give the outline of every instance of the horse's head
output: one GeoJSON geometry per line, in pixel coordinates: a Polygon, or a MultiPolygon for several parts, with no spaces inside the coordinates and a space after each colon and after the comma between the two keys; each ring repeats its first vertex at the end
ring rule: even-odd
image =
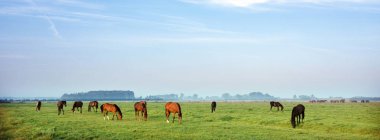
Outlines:
{"type": "Polygon", "coordinates": [[[290,122],[291,120],[292,127],[295,128],[296,126],[295,118],[296,117],[292,116],[290,122]]]}
{"type": "Polygon", "coordinates": [[[65,107],[67,107],[66,102],[67,101],[62,101],[63,105],[65,105],[65,107]]]}
{"type": "Polygon", "coordinates": [[[118,112],[118,116],[117,114],[118,120],[122,120],[122,113],[120,112],[118,112]]]}
{"type": "Polygon", "coordinates": [[[178,116],[179,124],[183,123],[182,122],[182,113],[179,113],[178,116]]]}

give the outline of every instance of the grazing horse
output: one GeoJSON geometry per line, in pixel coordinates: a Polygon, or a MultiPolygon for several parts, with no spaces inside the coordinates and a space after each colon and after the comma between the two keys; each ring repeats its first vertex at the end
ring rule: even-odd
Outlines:
{"type": "Polygon", "coordinates": [[[38,101],[36,105],[36,111],[38,111],[39,112],[41,108],[41,103],[42,105],[41,101],[38,101]]]}
{"type": "Polygon", "coordinates": [[[369,103],[369,100],[365,100],[366,103],[369,103]]]}
{"type": "Polygon", "coordinates": [[[302,123],[305,116],[305,107],[301,104],[296,105],[298,106],[293,107],[292,113],[291,116],[291,123],[293,128],[297,127],[296,126],[296,123],[300,124],[301,116],[302,118],[302,123]],[[297,123],[296,121],[297,118],[297,123]]]}
{"type": "Polygon", "coordinates": [[[114,120],[114,116],[116,115],[118,120],[122,120],[122,113],[119,107],[115,104],[105,103],[106,104],[102,104],[100,107],[101,112],[103,113],[104,119],[105,121],[105,117],[107,114],[107,119],[109,120],[108,112],[113,112],[113,116],[112,120],[114,120]],[[115,114],[118,113],[117,115],[115,114]]]}
{"type": "MultiPolygon", "coordinates": [[[[145,122],[147,119],[147,115],[148,117],[147,110],[147,105],[146,101],[139,101],[141,102],[137,102],[134,104],[135,114],[136,120],[137,120],[139,116],[139,112],[141,112],[141,118],[143,115],[145,122]]],[[[139,119],[140,121],[140,118],[139,119]]]]}
{"type": "Polygon", "coordinates": [[[175,114],[178,113],[178,118],[179,124],[181,124],[182,118],[182,114],[180,104],[176,102],[169,102],[165,104],[166,119],[167,119],[166,122],[169,123],[169,119],[170,113],[173,113],[173,122],[174,124],[175,114]]]}
{"type": "Polygon", "coordinates": [[[76,107],[77,111],[80,111],[80,113],[82,113],[82,109],[83,103],[82,101],[75,101],[73,105],[72,111],[74,114],[75,110],[76,107]],[[79,109],[80,107],[80,110],[79,109]]]}
{"type": "Polygon", "coordinates": [[[66,101],[58,101],[57,104],[58,110],[58,114],[59,116],[62,110],[62,112],[64,116],[63,104],[66,108],[67,104],[66,106],[66,101]]]}
{"type": "Polygon", "coordinates": [[[341,103],[345,103],[345,99],[341,99],[340,102],[341,103]]]}
{"type": "Polygon", "coordinates": [[[89,103],[88,108],[88,112],[91,112],[91,109],[96,110],[97,113],[98,106],[98,102],[96,101],[92,101],[90,102],[89,103]]]}
{"type": "Polygon", "coordinates": [[[216,102],[214,101],[212,101],[211,106],[211,113],[215,112],[216,108],[216,102]]]}
{"type": "Polygon", "coordinates": [[[283,111],[283,107],[281,103],[272,101],[270,103],[271,108],[270,106],[270,110],[272,110],[272,107],[277,107],[277,108],[279,112],[279,107],[281,107],[281,111],[283,111]]]}

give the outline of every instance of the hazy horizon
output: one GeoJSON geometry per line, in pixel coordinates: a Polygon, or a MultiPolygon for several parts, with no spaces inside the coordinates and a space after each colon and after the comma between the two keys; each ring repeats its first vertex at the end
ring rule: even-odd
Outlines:
{"type": "Polygon", "coordinates": [[[0,4],[0,96],[25,97],[60,97],[63,93],[83,92],[94,90],[133,90],[136,96],[144,96],[156,94],[183,93],[187,95],[197,94],[201,96],[219,96],[224,93],[237,94],[244,94],[257,91],[284,98],[290,98],[294,95],[314,95],[318,97],[344,97],[363,96],[378,97],[380,92],[380,1],[366,0],[316,0],[312,1],[298,0],[217,0],[128,1],[120,1],[34,0],[4,0],[0,4]]]}

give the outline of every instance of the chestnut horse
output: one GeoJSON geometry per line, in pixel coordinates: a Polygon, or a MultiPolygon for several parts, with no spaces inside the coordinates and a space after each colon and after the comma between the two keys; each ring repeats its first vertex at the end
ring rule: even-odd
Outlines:
{"type": "Polygon", "coordinates": [[[139,101],[141,102],[137,102],[134,104],[135,114],[136,120],[139,118],[139,121],[142,116],[143,116],[145,121],[147,120],[147,115],[148,117],[147,110],[147,105],[146,101],[139,101]],[[141,113],[141,117],[139,117],[139,113],[140,111],[141,113]]]}
{"type": "Polygon", "coordinates": [[[66,101],[58,101],[57,103],[58,113],[59,116],[62,110],[62,112],[64,116],[63,104],[66,108],[67,104],[66,106],[66,101]]]}
{"type": "Polygon", "coordinates": [[[36,107],[36,111],[38,111],[39,112],[41,108],[41,101],[37,101],[36,107]]]}
{"type": "Polygon", "coordinates": [[[112,120],[114,120],[114,116],[116,115],[118,119],[118,120],[122,120],[122,113],[119,107],[115,104],[105,103],[106,104],[102,104],[100,107],[101,112],[103,113],[104,119],[105,121],[105,118],[106,114],[109,121],[108,111],[109,112],[113,112],[113,116],[112,120]],[[115,114],[118,113],[117,115],[115,114]]]}
{"type": "Polygon", "coordinates": [[[80,113],[82,113],[82,109],[83,103],[82,101],[75,101],[73,105],[72,111],[74,114],[75,110],[76,107],[77,111],[80,111],[80,113]],[[80,110],[79,109],[80,107],[80,110]]]}
{"type": "Polygon", "coordinates": [[[91,109],[96,110],[97,113],[98,106],[98,102],[96,101],[92,101],[90,102],[89,103],[88,108],[88,112],[91,112],[91,109]]]}
{"type": "Polygon", "coordinates": [[[302,118],[302,123],[305,116],[305,107],[301,104],[296,105],[298,106],[293,107],[292,113],[291,116],[291,123],[294,129],[296,127],[296,123],[300,124],[301,116],[302,118]],[[297,123],[296,121],[297,118],[297,123]]]}
{"type": "Polygon", "coordinates": [[[281,107],[281,111],[283,111],[283,107],[281,103],[272,101],[270,103],[271,108],[270,106],[270,110],[272,110],[272,107],[277,107],[277,108],[279,112],[279,107],[281,107]]]}
{"type": "Polygon", "coordinates": [[[178,118],[179,124],[181,124],[182,118],[182,114],[180,104],[176,102],[168,102],[167,104],[166,102],[165,108],[167,123],[169,123],[169,119],[170,113],[173,113],[173,122],[174,124],[175,114],[178,113],[178,118]]]}
{"type": "Polygon", "coordinates": [[[215,112],[216,108],[216,102],[214,101],[212,101],[211,106],[211,113],[215,112]]]}

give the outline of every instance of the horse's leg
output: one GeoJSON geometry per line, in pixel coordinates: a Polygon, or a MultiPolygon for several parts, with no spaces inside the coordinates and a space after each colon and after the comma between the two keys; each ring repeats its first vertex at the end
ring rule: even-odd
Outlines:
{"type": "Polygon", "coordinates": [[[298,118],[298,124],[300,124],[301,116],[299,113],[298,118]]]}
{"type": "Polygon", "coordinates": [[[137,121],[137,115],[138,113],[136,109],[135,110],[135,118],[137,121]]]}
{"type": "Polygon", "coordinates": [[[278,112],[279,110],[279,106],[277,106],[278,112]]]}
{"type": "Polygon", "coordinates": [[[60,115],[60,108],[58,106],[58,115],[60,115]]]}
{"type": "Polygon", "coordinates": [[[114,116],[116,115],[116,111],[115,113],[114,111],[112,120],[114,120],[114,116]]]}
{"type": "Polygon", "coordinates": [[[167,109],[166,111],[166,122],[169,123],[169,119],[170,113],[167,109]]]}
{"type": "Polygon", "coordinates": [[[103,115],[105,121],[105,112],[103,112],[103,115]]]}
{"type": "Polygon", "coordinates": [[[272,110],[272,106],[273,107],[271,104],[270,110],[272,110]]]}
{"type": "Polygon", "coordinates": [[[173,113],[173,121],[172,121],[174,124],[174,121],[176,113],[173,113]]]}
{"type": "Polygon", "coordinates": [[[108,111],[107,110],[106,115],[108,120],[110,120],[108,115],[108,111]]]}
{"type": "Polygon", "coordinates": [[[64,110],[62,106],[61,111],[62,109],[62,113],[64,116],[64,110]]]}

